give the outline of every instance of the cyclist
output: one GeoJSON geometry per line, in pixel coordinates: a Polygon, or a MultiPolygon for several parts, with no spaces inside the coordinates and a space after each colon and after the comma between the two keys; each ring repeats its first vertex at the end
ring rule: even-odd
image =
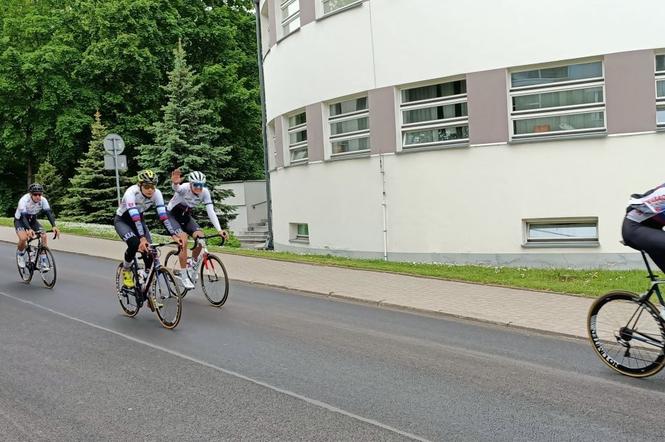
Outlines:
{"type": "MultiPolygon", "coordinates": [[[[182,269],[187,268],[188,271],[182,272],[181,278],[183,286],[188,289],[193,289],[194,285],[189,276],[189,272],[192,262],[187,260],[187,250],[185,246],[188,235],[193,237],[203,237],[204,235],[196,220],[192,216],[192,209],[201,203],[205,205],[208,217],[210,221],[221,237],[228,239],[228,233],[221,228],[218,218],[215,212],[210,191],[206,186],[206,176],[197,170],[188,174],[188,183],[182,184],[182,175],[180,170],[176,169],[172,173],[171,177],[174,194],[167,207],[169,218],[174,229],[183,244],[180,248],[179,261],[182,269]]],[[[192,257],[193,261],[197,260],[202,248],[200,244],[193,250],[192,257]]]]}
{"type": "MultiPolygon", "coordinates": [[[[41,213],[45,214],[49,221],[56,238],[59,236],[59,230],[56,226],[55,218],[53,213],[47,200],[43,195],[43,186],[38,183],[32,183],[28,189],[28,193],[22,196],[19,201],[17,209],[15,213],[14,222],[16,233],[19,239],[17,246],[17,262],[20,268],[25,268],[26,264],[25,250],[27,245],[27,240],[35,237],[36,232],[40,232],[42,243],[47,247],[47,238],[37,218],[41,213]]],[[[48,271],[48,260],[45,254],[40,257],[40,266],[43,271],[48,271]]]]}
{"type": "MultiPolygon", "coordinates": [[[[168,218],[161,191],[156,188],[157,176],[152,170],[142,170],[137,177],[138,183],[129,187],[125,192],[114,218],[114,226],[117,233],[127,245],[123,263],[123,285],[128,288],[134,288],[133,276],[130,268],[137,251],[146,253],[151,240],[150,233],[144,221],[144,211],[154,206],[159,217],[167,230],[174,240],[180,243],[180,238],[175,233],[168,218]]],[[[146,268],[150,267],[152,257],[147,256],[146,268]]]]}
{"type": "Polygon", "coordinates": [[[661,185],[642,194],[633,194],[626,211],[626,215],[622,227],[622,236],[625,244],[639,250],[644,250],[661,270],[665,272],[665,184],[661,185]]]}

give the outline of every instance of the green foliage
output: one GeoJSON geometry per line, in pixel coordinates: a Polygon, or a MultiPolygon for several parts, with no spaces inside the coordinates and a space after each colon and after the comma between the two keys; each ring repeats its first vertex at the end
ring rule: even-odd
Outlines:
{"type": "Polygon", "coordinates": [[[41,165],[35,177],[34,181],[40,183],[44,186],[45,193],[52,209],[56,215],[59,214],[62,207],[63,199],[66,190],[63,181],[62,175],[51,162],[49,156],[41,165]]]}
{"type": "Polygon", "coordinates": [[[228,168],[230,147],[214,145],[224,131],[216,119],[206,100],[202,98],[200,92],[201,84],[197,84],[197,76],[186,62],[186,53],[179,41],[174,53],[174,69],[168,73],[169,83],[164,87],[169,101],[162,109],[164,115],[162,121],[156,122],[148,129],[155,139],[155,144],[139,146],[139,164],[144,168],[151,168],[161,176],[165,176],[179,166],[185,171],[204,170],[210,183],[216,183],[231,175],[234,169],[228,168]]]}
{"type": "MultiPolygon", "coordinates": [[[[88,151],[81,160],[74,177],[71,179],[66,198],[63,202],[64,210],[63,215],[71,220],[90,223],[110,224],[117,206],[117,195],[115,175],[115,170],[104,170],[104,155],[103,140],[107,133],[106,127],[101,123],[101,116],[98,111],[91,126],[91,138],[88,151]]],[[[125,187],[130,181],[123,176],[121,187],[125,187]]]]}
{"type": "MultiPolygon", "coordinates": [[[[229,238],[225,242],[223,246],[233,248],[238,248],[242,245],[240,242],[231,231],[227,231],[229,238]]],[[[221,245],[222,241],[221,236],[216,238],[211,238],[207,240],[207,244],[211,246],[217,246],[221,245]]],[[[206,236],[213,235],[217,235],[218,233],[213,227],[207,227],[202,229],[206,236]]]]}
{"type": "Polygon", "coordinates": [[[89,148],[91,115],[98,109],[105,115],[105,123],[125,139],[131,175],[140,168],[135,160],[139,145],[161,145],[149,129],[161,116],[160,108],[170,100],[169,90],[159,87],[168,82],[166,74],[173,66],[173,44],[181,39],[188,52],[192,71],[200,72],[198,98],[203,101],[199,108],[208,112],[205,122],[212,130],[205,130],[203,140],[188,140],[192,145],[233,146],[230,161],[225,162],[220,178],[237,180],[259,178],[262,174],[262,154],[253,7],[250,0],[201,1],[181,0],[2,0],[0,8],[0,156],[0,212],[8,214],[35,174],[37,167],[48,157],[67,182],[75,173],[78,161],[89,148]],[[237,170],[227,170],[231,163],[237,170]]]}

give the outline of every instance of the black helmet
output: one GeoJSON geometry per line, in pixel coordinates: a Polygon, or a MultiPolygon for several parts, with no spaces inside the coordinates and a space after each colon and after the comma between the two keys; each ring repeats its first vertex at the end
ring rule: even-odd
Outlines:
{"type": "Polygon", "coordinates": [[[37,183],[34,183],[29,186],[28,191],[30,194],[39,193],[43,193],[43,187],[41,184],[37,183]]]}

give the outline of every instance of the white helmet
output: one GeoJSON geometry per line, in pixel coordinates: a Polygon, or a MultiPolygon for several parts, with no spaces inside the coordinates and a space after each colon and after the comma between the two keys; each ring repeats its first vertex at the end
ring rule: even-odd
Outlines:
{"type": "Polygon", "coordinates": [[[196,183],[205,184],[206,182],[206,177],[202,172],[196,171],[194,171],[188,174],[188,181],[192,183],[196,183]]]}

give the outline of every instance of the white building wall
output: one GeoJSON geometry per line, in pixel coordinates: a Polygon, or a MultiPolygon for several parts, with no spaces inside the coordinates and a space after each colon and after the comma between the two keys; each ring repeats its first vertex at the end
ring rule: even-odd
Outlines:
{"type": "Polygon", "coordinates": [[[409,83],[478,71],[571,59],[639,49],[665,47],[662,28],[665,17],[665,2],[658,0],[641,0],[637,3],[618,0],[562,0],[548,4],[525,0],[443,2],[439,0],[369,0],[358,7],[306,25],[273,47],[265,60],[266,93],[268,122],[276,117],[307,105],[375,88],[409,83]]]}

